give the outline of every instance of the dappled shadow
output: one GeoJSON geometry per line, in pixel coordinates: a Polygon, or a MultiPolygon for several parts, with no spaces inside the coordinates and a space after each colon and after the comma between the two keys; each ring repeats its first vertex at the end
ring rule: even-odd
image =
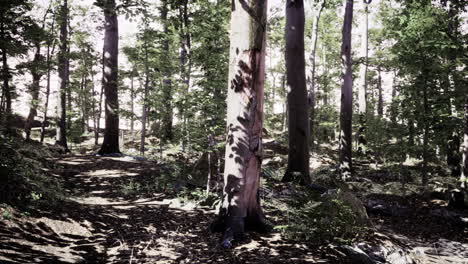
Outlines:
{"type": "Polygon", "coordinates": [[[370,216],[378,230],[391,234],[400,235],[415,241],[431,243],[440,239],[444,239],[466,243],[468,242],[468,223],[461,220],[468,217],[468,209],[460,209],[456,210],[448,207],[446,202],[441,200],[422,197],[421,195],[416,195],[404,196],[385,194],[369,194],[364,199],[369,206],[369,201],[379,204],[380,210],[373,210],[368,206],[368,210],[370,216]]]}

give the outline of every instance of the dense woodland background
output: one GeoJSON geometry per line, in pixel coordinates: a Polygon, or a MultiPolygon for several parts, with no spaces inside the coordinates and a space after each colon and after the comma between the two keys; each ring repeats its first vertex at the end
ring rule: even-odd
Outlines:
{"type": "Polygon", "coordinates": [[[283,263],[292,259],[298,263],[460,263],[468,262],[468,217],[466,188],[468,171],[468,17],[466,1],[292,0],[230,0],[119,0],[1,0],[0,8],[1,95],[0,100],[0,204],[1,219],[0,260],[8,263],[75,262],[222,263],[283,263]],[[222,232],[222,237],[209,233],[207,229],[222,232]],[[62,243],[66,251],[56,249],[62,243]]]}

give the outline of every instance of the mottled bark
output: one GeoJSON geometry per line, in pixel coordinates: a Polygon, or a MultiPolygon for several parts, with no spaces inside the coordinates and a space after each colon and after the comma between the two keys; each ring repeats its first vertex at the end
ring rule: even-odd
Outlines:
{"type": "MultiPolygon", "coordinates": [[[[183,91],[184,103],[187,99],[190,88],[191,62],[190,58],[191,38],[189,30],[188,2],[188,0],[182,0],[182,3],[179,8],[180,24],[180,68],[181,82],[184,88],[183,91]]],[[[187,147],[190,149],[190,129],[188,129],[188,124],[189,120],[185,110],[186,106],[185,104],[180,108],[180,112],[183,119],[182,144],[182,151],[185,151],[187,147]]]]}
{"type": "Polygon", "coordinates": [[[57,97],[57,122],[56,144],[62,147],[65,152],[69,152],[67,144],[67,135],[66,130],[67,126],[66,121],[67,116],[66,105],[66,95],[68,87],[68,72],[69,74],[68,65],[68,9],[67,0],[64,0],[61,8],[60,15],[60,48],[58,56],[58,65],[59,85],[59,89],[57,97]]]}
{"type": "Polygon", "coordinates": [[[260,179],[262,144],[262,126],[263,120],[265,56],[266,16],[267,4],[265,0],[233,0],[231,16],[229,82],[227,101],[227,140],[225,158],[224,178],[223,201],[217,221],[213,222],[212,229],[224,232],[223,247],[232,247],[231,240],[241,240],[245,229],[255,229],[261,231],[266,231],[265,219],[261,208],[258,194],[260,179]]]}
{"type": "Polygon", "coordinates": [[[315,115],[316,97],[315,84],[316,80],[315,74],[316,76],[316,51],[318,36],[318,26],[320,19],[322,11],[325,5],[326,0],[321,0],[315,4],[313,21],[312,30],[312,44],[310,57],[311,65],[310,85],[309,94],[310,118],[309,116],[310,136],[309,138],[311,151],[313,151],[314,147],[314,142],[315,134],[314,129],[315,115]]]}
{"type": "Polygon", "coordinates": [[[119,114],[118,91],[118,23],[116,9],[116,5],[114,0],[106,0],[104,4],[105,26],[105,32],[103,54],[103,60],[104,72],[103,83],[105,99],[105,130],[104,139],[99,154],[120,153],[119,146],[119,114]]]}
{"type": "Polygon", "coordinates": [[[353,12],[353,0],[346,0],[345,14],[342,32],[341,58],[342,60],[342,78],[343,82],[341,88],[340,128],[340,138],[339,142],[340,156],[340,173],[341,179],[346,180],[351,177],[352,167],[352,95],[352,88],[353,82],[351,64],[351,36],[353,12]]]}
{"type": "Polygon", "coordinates": [[[306,184],[310,182],[309,169],[309,144],[307,144],[309,136],[309,111],[307,99],[307,93],[305,73],[304,40],[304,26],[305,20],[303,0],[295,0],[297,1],[288,0],[286,3],[286,26],[285,30],[286,46],[286,50],[285,54],[287,83],[291,91],[287,94],[289,116],[288,129],[289,147],[287,168],[282,180],[285,181],[291,181],[296,180],[302,184],[306,184]]]}

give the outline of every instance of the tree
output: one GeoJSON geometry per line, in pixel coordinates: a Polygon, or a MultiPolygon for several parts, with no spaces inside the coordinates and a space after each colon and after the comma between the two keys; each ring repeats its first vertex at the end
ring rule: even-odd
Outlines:
{"type": "Polygon", "coordinates": [[[115,0],[103,0],[98,3],[103,10],[105,18],[105,31],[103,51],[103,84],[105,99],[105,129],[104,140],[98,153],[101,155],[113,153],[120,153],[119,146],[119,115],[118,92],[118,29],[117,10],[115,0]]]}
{"type": "Polygon", "coordinates": [[[321,14],[326,2],[325,0],[321,0],[314,4],[313,22],[312,29],[312,44],[310,56],[309,60],[310,59],[312,67],[311,68],[309,96],[310,114],[310,146],[313,151],[314,139],[314,132],[315,112],[316,98],[315,94],[316,78],[316,51],[318,36],[318,30],[321,14]]]}
{"type": "Polygon", "coordinates": [[[227,117],[227,138],[225,158],[224,178],[223,201],[218,218],[212,226],[214,230],[224,232],[223,241],[223,247],[232,247],[231,241],[242,239],[245,228],[252,229],[265,230],[265,219],[257,194],[260,182],[261,152],[263,109],[265,54],[266,20],[267,3],[263,0],[248,1],[242,0],[234,0],[232,4],[230,41],[230,54],[227,117]]]}
{"type": "Polygon", "coordinates": [[[362,25],[362,55],[364,58],[364,62],[360,66],[360,73],[359,71],[360,80],[358,93],[359,117],[358,144],[358,153],[365,153],[366,145],[367,143],[365,137],[366,132],[367,96],[367,83],[368,61],[368,6],[373,0],[363,0],[364,10],[364,22],[362,25]]]}
{"type": "Polygon", "coordinates": [[[37,110],[39,103],[40,84],[40,80],[44,72],[44,57],[41,53],[41,46],[42,42],[46,37],[44,29],[46,21],[46,18],[50,10],[51,9],[47,9],[44,16],[41,27],[34,23],[34,27],[31,33],[34,47],[35,48],[35,52],[33,60],[28,66],[31,72],[32,78],[32,83],[29,88],[29,92],[31,95],[30,108],[28,116],[26,120],[24,129],[26,134],[26,140],[30,140],[30,134],[34,119],[37,114],[37,110]]]}
{"type": "Polygon", "coordinates": [[[343,75],[342,76],[341,96],[340,119],[340,137],[339,141],[340,159],[340,175],[343,180],[347,180],[351,177],[352,165],[352,96],[353,98],[352,89],[353,81],[352,77],[351,58],[351,37],[353,13],[353,0],[346,0],[344,19],[342,31],[342,44],[341,48],[342,68],[343,75]]]}
{"type": "Polygon", "coordinates": [[[466,95],[465,94],[465,99],[464,112],[465,110],[464,117],[464,140],[462,152],[462,173],[460,177],[461,186],[464,190],[465,189],[468,181],[468,96],[466,95]]]}
{"type": "Polygon", "coordinates": [[[68,54],[68,5],[67,0],[64,0],[62,5],[60,9],[60,49],[58,55],[58,64],[59,86],[59,91],[57,97],[57,117],[56,124],[57,122],[56,144],[63,148],[65,152],[69,152],[67,144],[67,125],[66,120],[67,116],[66,105],[66,96],[68,84],[69,71],[68,54]]]}
{"type": "Polygon", "coordinates": [[[4,0],[0,6],[0,48],[2,59],[1,75],[2,83],[2,95],[0,101],[0,120],[9,131],[12,112],[12,98],[14,95],[13,87],[9,85],[13,74],[8,63],[8,58],[14,57],[20,54],[26,53],[28,49],[27,45],[27,36],[26,32],[30,31],[31,26],[34,24],[31,18],[25,14],[30,10],[31,10],[32,6],[29,0],[4,0]]]}
{"type": "MultiPolygon", "coordinates": [[[[162,89],[163,95],[163,100],[167,106],[162,109],[162,118],[161,120],[162,134],[161,136],[163,141],[172,140],[173,136],[172,125],[173,127],[172,95],[173,97],[172,81],[171,77],[172,73],[171,60],[166,60],[164,65],[162,65],[163,81],[163,85],[162,89]]],[[[169,27],[169,22],[168,17],[169,5],[168,0],[161,0],[161,22],[163,25],[163,39],[162,48],[165,54],[170,54],[169,27]]]]}
{"type": "Polygon", "coordinates": [[[296,1],[288,0],[286,4],[286,25],[285,31],[286,45],[285,52],[287,83],[291,91],[287,94],[288,102],[288,136],[289,142],[288,163],[287,168],[282,180],[285,181],[291,181],[296,179],[305,184],[310,182],[309,171],[309,144],[307,144],[309,136],[309,122],[307,94],[305,75],[304,40],[304,25],[305,21],[303,0],[296,1]]]}

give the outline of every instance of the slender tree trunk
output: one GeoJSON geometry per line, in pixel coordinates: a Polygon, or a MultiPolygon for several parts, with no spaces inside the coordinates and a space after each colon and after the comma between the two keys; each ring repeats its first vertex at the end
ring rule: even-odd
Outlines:
{"type": "Polygon", "coordinates": [[[316,5],[314,9],[314,18],[312,28],[312,46],[311,50],[310,59],[312,67],[311,69],[310,84],[311,82],[309,93],[310,118],[309,122],[310,130],[310,146],[312,152],[314,148],[314,125],[315,119],[316,93],[315,88],[316,76],[315,78],[316,72],[316,51],[318,36],[318,26],[320,19],[321,14],[325,4],[325,0],[320,0],[316,5]]]}
{"type": "Polygon", "coordinates": [[[462,165],[461,163],[462,169],[460,179],[460,184],[461,188],[466,189],[468,182],[467,184],[468,178],[468,96],[466,93],[465,96],[465,100],[464,111],[465,109],[464,118],[464,137],[462,151],[462,165]]]}
{"type": "Polygon", "coordinates": [[[130,110],[132,114],[131,116],[130,125],[130,129],[132,136],[134,132],[134,120],[135,122],[134,113],[134,104],[135,98],[134,81],[134,77],[135,69],[132,69],[132,72],[130,78],[130,101],[131,99],[130,104],[131,109],[130,110]]]}
{"type": "Polygon", "coordinates": [[[36,52],[34,56],[33,64],[31,69],[31,73],[33,78],[32,84],[30,88],[31,100],[29,113],[25,123],[26,140],[30,140],[31,129],[35,118],[37,114],[37,108],[39,103],[40,81],[42,75],[39,70],[39,65],[41,57],[40,50],[41,49],[40,42],[35,43],[36,52]]]}
{"type": "Polygon", "coordinates": [[[382,118],[383,116],[383,91],[381,73],[381,68],[379,67],[377,68],[378,74],[378,111],[378,116],[382,118]]]}
{"type": "MultiPolygon", "coordinates": [[[[423,157],[421,174],[422,178],[422,184],[427,187],[428,179],[428,168],[427,168],[429,153],[428,154],[429,140],[429,113],[428,90],[428,86],[427,81],[424,81],[423,86],[423,131],[423,150],[422,159],[423,157]]],[[[424,71],[423,74],[425,74],[424,71]]]]}
{"type": "Polygon", "coordinates": [[[342,44],[341,49],[342,67],[343,77],[342,75],[343,83],[341,89],[340,129],[340,139],[339,143],[340,155],[340,173],[341,179],[346,180],[351,177],[352,167],[352,88],[353,82],[351,64],[351,36],[353,12],[353,0],[346,0],[345,15],[342,33],[342,44]]]}
{"type": "Polygon", "coordinates": [[[362,54],[364,58],[364,63],[360,67],[360,81],[358,93],[359,115],[358,145],[358,152],[365,154],[366,150],[367,141],[365,137],[367,124],[366,125],[367,120],[366,116],[367,112],[367,81],[368,59],[368,5],[371,1],[367,0],[363,0],[364,9],[365,13],[364,18],[364,22],[362,26],[363,31],[362,34],[362,54]]]}
{"type": "Polygon", "coordinates": [[[105,125],[106,125],[103,143],[99,151],[99,155],[115,153],[120,153],[119,144],[119,114],[118,91],[118,24],[115,0],[106,0],[104,4],[105,26],[104,49],[103,47],[104,55],[103,63],[104,67],[104,76],[103,83],[105,98],[105,125]]]}
{"type": "Polygon", "coordinates": [[[303,0],[288,0],[286,4],[286,50],[285,57],[286,63],[287,81],[290,91],[287,96],[288,100],[289,121],[288,123],[289,141],[288,164],[285,174],[282,180],[286,182],[296,180],[303,184],[310,183],[309,168],[309,144],[307,144],[309,136],[309,120],[305,71],[304,44],[304,26],[305,20],[303,0]]]}
{"type": "Polygon", "coordinates": [[[95,134],[95,144],[97,147],[99,139],[99,135],[101,128],[100,129],[100,124],[102,113],[102,106],[104,91],[104,76],[105,78],[104,71],[104,52],[103,54],[102,60],[103,66],[103,75],[101,83],[101,88],[99,96],[98,108],[97,119],[97,128],[95,134]]]}
{"type": "Polygon", "coordinates": [[[145,54],[145,82],[144,91],[143,106],[143,110],[141,119],[142,127],[141,132],[140,153],[144,155],[145,147],[146,127],[147,113],[148,105],[149,83],[149,72],[148,51],[148,46],[146,38],[145,39],[145,46],[144,50],[145,54]]]}
{"type": "Polygon", "coordinates": [[[232,5],[230,38],[231,42],[230,48],[229,81],[227,108],[227,139],[225,159],[223,200],[218,219],[212,226],[213,230],[224,232],[222,247],[232,247],[231,240],[242,240],[245,228],[266,231],[265,219],[260,204],[258,193],[260,178],[262,147],[261,148],[264,95],[265,61],[266,17],[267,3],[263,0],[233,0],[232,5]]]}
{"type": "MultiPolygon", "coordinates": [[[[283,117],[282,123],[282,127],[281,131],[286,132],[288,121],[288,113],[287,98],[286,98],[283,103],[283,114],[282,119],[283,117]]],[[[281,90],[287,93],[286,88],[286,76],[287,75],[283,74],[281,80],[281,90]]]]}
{"type": "MultiPolygon", "coordinates": [[[[46,79],[47,77],[46,84],[46,89],[43,120],[41,126],[41,131],[40,142],[42,143],[44,142],[45,132],[45,127],[47,123],[48,118],[47,114],[48,114],[49,99],[50,93],[51,71],[52,67],[51,63],[51,59],[53,56],[55,50],[56,44],[55,40],[53,40],[52,46],[52,50],[50,50],[51,46],[51,44],[49,40],[47,43],[47,53],[46,62],[47,68],[46,79]]],[[[55,16],[54,16],[51,27],[51,32],[54,32],[55,20],[55,16]]]]}
{"type": "MultiPolygon", "coordinates": [[[[162,132],[161,134],[163,142],[172,140],[173,136],[172,128],[173,122],[172,97],[172,93],[171,66],[171,62],[169,58],[165,63],[163,70],[163,85],[162,89],[163,97],[163,101],[165,102],[165,106],[162,110],[162,125],[161,123],[162,132]]],[[[168,0],[162,0],[161,16],[161,20],[163,25],[164,37],[162,47],[167,57],[170,53],[169,40],[168,36],[169,32],[169,24],[168,17],[169,5],[168,0]]]]}
{"type": "Polygon", "coordinates": [[[66,117],[67,119],[66,102],[66,97],[68,86],[68,18],[68,9],[67,0],[64,0],[61,8],[60,23],[60,50],[58,56],[58,64],[59,86],[59,90],[57,98],[57,123],[56,144],[62,147],[65,152],[69,152],[67,141],[67,135],[66,130],[67,126],[66,117]]]}
{"type": "Polygon", "coordinates": [[[190,48],[190,34],[189,30],[188,7],[188,0],[182,0],[182,3],[179,9],[180,23],[180,43],[181,47],[180,52],[180,67],[181,81],[184,88],[183,91],[184,103],[180,109],[181,115],[183,119],[182,144],[182,151],[184,152],[187,147],[190,130],[188,128],[188,119],[186,111],[188,95],[189,91],[190,79],[190,60],[189,56],[190,48]]]}
{"type": "MultiPolygon", "coordinates": [[[[7,52],[6,48],[2,48],[2,78],[3,82],[2,97],[2,106],[1,110],[4,110],[3,122],[8,132],[10,128],[12,109],[11,92],[9,84],[10,75],[8,63],[7,58],[7,52]]],[[[5,39],[4,18],[3,12],[0,16],[0,33],[1,39],[5,39]]]]}

